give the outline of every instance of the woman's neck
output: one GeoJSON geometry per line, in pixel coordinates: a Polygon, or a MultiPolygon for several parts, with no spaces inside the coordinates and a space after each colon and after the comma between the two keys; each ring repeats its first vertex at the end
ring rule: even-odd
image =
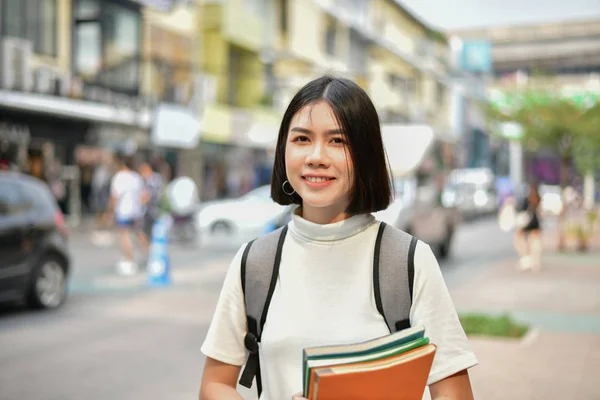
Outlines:
{"type": "Polygon", "coordinates": [[[346,219],[351,216],[342,209],[334,209],[327,207],[307,207],[303,205],[299,211],[301,217],[308,221],[312,222],[316,224],[324,225],[339,222],[346,219]]]}

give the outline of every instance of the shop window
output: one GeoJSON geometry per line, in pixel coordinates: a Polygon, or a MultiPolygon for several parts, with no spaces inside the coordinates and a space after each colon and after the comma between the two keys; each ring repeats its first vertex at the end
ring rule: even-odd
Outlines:
{"type": "Polygon", "coordinates": [[[289,5],[288,0],[280,0],[279,15],[281,33],[283,34],[287,34],[288,30],[288,23],[289,5]]]}
{"type": "Polygon", "coordinates": [[[140,70],[141,22],[139,7],[135,6],[128,6],[117,2],[93,0],[77,0],[74,11],[75,19],[75,42],[74,66],[75,72],[85,80],[111,89],[133,94],[137,94],[139,87],[140,70]]]}
{"type": "Polygon", "coordinates": [[[101,39],[101,28],[99,23],[93,22],[86,22],[78,25],[75,35],[76,39],[75,66],[77,72],[84,78],[93,79],[99,74],[102,62],[101,39]]]}
{"type": "Polygon", "coordinates": [[[242,78],[242,67],[243,55],[241,50],[232,46],[231,46],[229,50],[229,60],[228,69],[227,73],[228,77],[227,103],[230,105],[238,105],[239,97],[239,85],[242,78]]]}
{"type": "Polygon", "coordinates": [[[56,56],[57,48],[57,4],[56,0],[0,0],[1,13],[2,19],[1,23],[3,36],[17,37],[30,40],[33,45],[34,52],[43,55],[56,56]]]}
{"type": "Polygon", "coordinates": [[[159,26],[150,25],[148,30],[149,40],[151,44],[149,51],[151,63],[150,75],[151,93],[164,101],[180,103],[186,103],[190,100],[193,76],[193,41],[185,36],[164,29],[159,26]]]}
{"type": "Polygon", "coordinates": [[[445,88],[443,84],[439,82],[437,82],[436,87],[436,102],[439,107],[443,106],[445,102],[445,95],[446,93],[445,88]]]}
{"type": "Polygon", "coordinates": [[[358,74],[363,75],[367,73],[367,69],[368,51],[369,48],[368,43],[358,32],[351,28],[350,33],[349,60],[350,67],[358,74]]]}
{"type": "Polygon", "coordinates": [[[107,4],[105,8],[105,21],[104,29],[105,35],[103,43],[105,55],[105,60],[108,66],[118,65],[136,56],[138,52],[140,40],[139,13],[126,9],[120,6],[107,4]]]}
{"type": "Polygon", "coordinates": [[[336,23],[333,19],[328,17],[326,21],[325,46],[325,50],[328,55],[335,56],[336,52],[336,33],[337,27],[336,23]]]}

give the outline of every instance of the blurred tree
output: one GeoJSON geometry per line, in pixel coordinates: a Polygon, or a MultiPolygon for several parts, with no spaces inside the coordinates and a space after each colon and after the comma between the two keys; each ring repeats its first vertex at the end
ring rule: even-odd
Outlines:
{"type": "MultiPolygon", "coordinates": [[[[567,93],[549,89],[528,86],[527,88],[496,92],[492,96],[492,101],[484,106],[492,130],[498,133],[503,123],[516,123],[522,128],[522,134],[518,139],[522,141],[525,149],[534,152],[541,148],[549,148],[554,150],[561,160],[561,190],[567,186],[570,166],[574,165],[582,175],[593,174],[596,169],[600,167],[600,101],[597,93],[567,93]]],[[[565,250],[564,220],[565,214],[564,208],[559,219],[559,250],[565,250]]]]}

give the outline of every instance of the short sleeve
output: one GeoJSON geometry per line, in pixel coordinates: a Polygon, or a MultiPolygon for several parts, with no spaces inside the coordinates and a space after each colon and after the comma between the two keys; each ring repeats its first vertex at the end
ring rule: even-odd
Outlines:
{"type": "Polygon", "coordinates": [[[247,330],[245,307],[241,283],[241,260],[245,246],[244,244],[233,259],[228,270],[210,327],[201,349],[202,353],[208,357],[229,364],[241,366],[246,363],[246,352],[244,340],[247,330]]]}
{"type": "Polygon", "coordinates": [[[414,263],[415,267],[413,301],[410,316],[412,326],[424,326],[426,335],[437,348],[427,384],[430,385],[463,370],[470,368],[478,364],[478,360],[472,350],[469,342],[460,322],[455,308],[435,256],[429,246],[419,240],[415,253],[414,263]]]}

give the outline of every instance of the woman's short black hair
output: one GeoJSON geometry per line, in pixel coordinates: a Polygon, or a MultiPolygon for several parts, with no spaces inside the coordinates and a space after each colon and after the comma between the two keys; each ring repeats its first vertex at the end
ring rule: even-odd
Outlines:
{"type": "Polygon", "coordinates": [[[287,179],[285,163],[285,150],[291,121],[295,114],[305,106],[324,101],[330,106],[347,140],[349,153],[354,172],[354,179],[349,204],[346,212],[352,215],[379,211],[388,208],[392,198],[392,184],[386,161],[386,156],[383,145],[379,120],[375,107],[366,92],[351,80],[329,76],[324,76],[308,83],[293,98],[284,114],[280,128],[276,149],[271,187],[271,195],[274,201],[282,205],[295,204],[302,204],[302,198],[296,193],[290,196],[284,193],[282,186],[287,179]]]}

